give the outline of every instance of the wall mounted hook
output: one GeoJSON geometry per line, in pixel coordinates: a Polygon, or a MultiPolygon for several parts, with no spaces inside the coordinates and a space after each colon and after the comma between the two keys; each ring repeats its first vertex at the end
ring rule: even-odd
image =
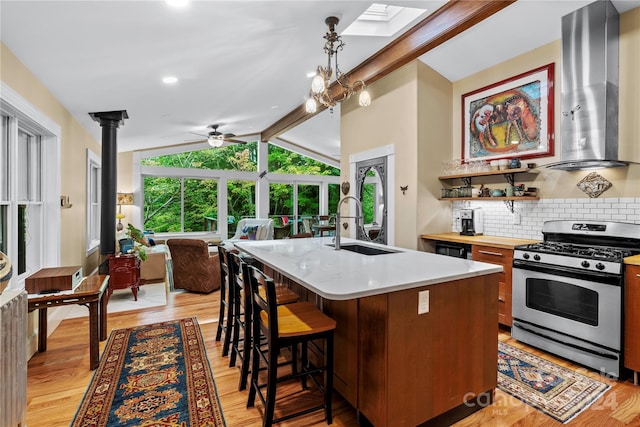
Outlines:
{"type": "Polygon", "coordinates": [[[61,195],[60,198],[60,204],[61,208],[71,208],[72,206],[73,205],[69,203],[69,196],[65,195],[61,195]]]}
{"type": "Polygon", "coordinates": [[[404,186],[400,186],[400,190],[401,190],[403,195],[405,195],[405,193],[408,189],[408,185],[404,186]]]}

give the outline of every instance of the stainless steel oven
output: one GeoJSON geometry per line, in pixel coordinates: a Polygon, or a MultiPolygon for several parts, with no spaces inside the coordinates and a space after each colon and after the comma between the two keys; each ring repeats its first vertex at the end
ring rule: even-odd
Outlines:
{"type": "Polygon", "coordinates": [[[517,246],[514,252],[512,284],[512,311],[513,317],[512,336],[521,341],[618,378],[623,366],[622,341],[624,281],[623,258],[640,252],[640,225],[604,222],[549,221],[543,225],[544,242],[540,244],[517,246]]]}

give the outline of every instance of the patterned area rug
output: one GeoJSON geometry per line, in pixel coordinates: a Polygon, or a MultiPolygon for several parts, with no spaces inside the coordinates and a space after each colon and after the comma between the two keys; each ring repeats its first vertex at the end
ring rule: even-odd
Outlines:
{"type": "Polygon", "coordinates": [[[71,426],[139,426],[218,427],[226,426],[197,318],[189,318],[112,331],[100,362],[71,426]]]}
{"type": "Polygon", "coordinates": [[[498,356],[498,388],[546,414],[560,422],[567,423],[590,405],[607,391],[611,386],[562,367],[546,360],[499,341],[498,356]]]}

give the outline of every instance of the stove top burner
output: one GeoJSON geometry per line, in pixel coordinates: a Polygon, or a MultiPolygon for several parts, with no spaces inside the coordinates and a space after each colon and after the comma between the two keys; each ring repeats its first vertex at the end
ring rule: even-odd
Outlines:
{"type": "Polygon", "coordinates": [[[614,262],[622,262],[625,257],[631,256],[636,254],[640,251],[610,247],[598,246],[590,246],[576,245],[571,243],[553,242],[543,242],[520,246],[517,248],[533,252],[555,254],[614,262]]]}

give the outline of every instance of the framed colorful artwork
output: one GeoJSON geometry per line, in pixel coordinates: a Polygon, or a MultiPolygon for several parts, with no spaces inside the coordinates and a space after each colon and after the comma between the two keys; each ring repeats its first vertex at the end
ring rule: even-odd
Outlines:
{"type": "Polygon", "coordinates": [[[503,158],[528,158],[552,156],[554,151],[554,127],[553,123],[554,111],[554,63],[541,67],[462,95],[462,157],[465,162],[477,160],[491,160],[503,158]]]}

